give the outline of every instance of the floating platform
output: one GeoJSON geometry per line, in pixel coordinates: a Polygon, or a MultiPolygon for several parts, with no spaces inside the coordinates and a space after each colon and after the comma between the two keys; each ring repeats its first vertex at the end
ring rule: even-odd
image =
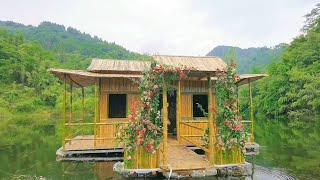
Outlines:
{"type": "MultiPolygon", "coordinates": [[[[101,140],[97,140],[95,149],[94,143],[94,139],[93,135],[87,135],[83,136],[78,136],[72,139],[71,143],[65,143],[65,149],[59,148],[56,152],[57,160],[84,161],[114,161],[123,160],[123,155],[124,151],[123,148],[118,148],[115,143],[115,141],[109,141],[106,143],[101,140]]],[[[179,144],[175,138],[171,137],[172,138],[168,138],[168,151],[169,159],[176,159],[177,162],[168,162],[171,164],[177,169],[182,168],[178,165],[187,162],[191,162],[196,161],[195,170],[205,166],[208,162],[199,161],[199,157],[205,159],[204,155],[204,151],[199,147],[188,144],[179,144]],[[182,153],[184,158],[180,160],[176,158],[181,156],[182,153]],[[194,154],[198,156],[191,156],[194,154]],[[185,159],[189,157],[191,159],[185,159]]],[[[245,155],[258,155],[260,147],[256,142],[251,144],[245,144],[246,151],[245,155]]],[[[192,162],[190,166],[193,166],[192,162]]]]}
{"type": "MultiPolygon", "coordinates": [[[[164,176],[176,178],[187,177],[196,177],[213,176],[220,172],[228,171],[236,169],[241,169],[246,172],[240,174],[244,175],[248,175],[251,167],[249,163],[241,164],[235,164],[224,166],[210,165],[209,161],[205,158],[204,153],[200,148],[186,144],[180,144],[176,139],[171,137],[172,138],[168,138],[168,169],[164,170],[159,168],[157,169],[150,169],[150,173],[162,173],[164,176]]],[[[112,143],[106,144],[102,142],[100,144],[97,140],[96,148],[98,149],[94,149],[94,143],[93,136],[78,136],[71,141],[65,144],[65,151],[62,147],[58,149],[56,153],[58,161],[122,161],[124,152],[123,148],[117,148],[114,142],[112,143]]],[[[259,147],[259,145],[255,143],[256,144],[251,144],[246,147],[247,149],[252,150],[251,154],[254,154],[259,147]]],[[[141,170],[137,169],[129,169],[126,173],[133,174],[137,174],[138,177],[141,170]]],[[[162,155],[160,155],[160,159],[162,159],[162,155]]],[[[148,171],[143,170],[144,173],[148,171]]]]}

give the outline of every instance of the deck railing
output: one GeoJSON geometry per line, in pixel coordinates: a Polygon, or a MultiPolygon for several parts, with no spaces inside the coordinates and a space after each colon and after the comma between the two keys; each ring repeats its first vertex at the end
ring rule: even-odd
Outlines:
{"type": "Polygon", "coordinates": [[[93,149],[97,149],[100,147],[96,146],[100,143],[101,144],[107,144],[106,141],[110,141],[113,145],[116,138],[116,124],[124,124],[128,122],[77,122],[73,122],[71,123],[65,123],[64,126],[65,131],[62,136],[62,146],[65,151],[65,149],[66,144],[72,145],[72,141],[91,140],[93,141],[93,149]],[[109,134],[101,133],[103,129],[114,129],[109,134]],[[82,127],[80,128],[75,131],[72,129],[76,129],[76,127],[82,127]],[[84,127],[89,127],[93,127],[93,129],[89,129],[84,127]],[[84,132],[85,130],[89,131],[89,133],[84,132]],[[87,136],[90,135],[92,136],[87,136]]]}
{"type": "Polygon", "coordinates": [[[202,141],[201,142],[201,137],[203,137],[206,127],[207,129],[208,124],[208,120],[182,120],[184,121],[180,121],[180,133],[181,143],[186,143],[188,144],[198,146],[196,147],[200,148],[206,152],[209,152],[209,149],[205,147],[202,141]]]}

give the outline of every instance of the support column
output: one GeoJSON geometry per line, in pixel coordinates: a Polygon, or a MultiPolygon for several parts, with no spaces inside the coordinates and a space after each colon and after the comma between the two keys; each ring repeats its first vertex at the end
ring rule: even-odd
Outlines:
{"type": "Polygon", "coordinates": [[[238,112],[237,113],[239,117],[240,115],[240,109],[239,96],[239,87],[237,84],[236,88],[236,92],[237,98],[236,102],[237,104],[237,108],[238,112]]]}
{"type": "Polygon", "coordinates": [[[63,150],[65,150],[65,144],[66,142],[65,143],[66,133],[66,112],[67,114],[66,109],[66,98],[67,94],[66,85],[66,74],[64,74],[64,91],[63,106],[63,128],[62,143],[63,150]]]}
{"type": "Polygon", "coordinates": [[[95,92],[94,101],[95,105],[94,120],[94,149],[96,149],[96,141],[97,129],[96,125],[98,116],[98,104],[97,106],[98,102],[97,104],[98,89],[98,79],[95,79],[95,92]]]}
{"type": "Polygon", "coordinates": [[[209,74],[207,78],[208,84],[208,118],[209,124],[208,122],[209,128],[209,161],[211,165],[214,165],[215,156],[214,145],[215,147],[214,140],[215,133],[214,126],[213,113],[211,109],[213,107],[212,90],[212,84],[211,77],[209,74]]]}
{"type": "Polygon", "coordinates": [[[167,168],[168,162],[168,149],[167,145],[168,141],[168,110],[167,93],[167,89],[165,81],[163,76],[162,80],[163,86],[162,90],[163,104],[163,167],[166,168],[167,168]]]}
{"type": "Polygon", "coordinates": [[[254,143],[254,119],[253,106],[252,91],[251,82],[249,78],[248,82],[249,80],[249,90],[250,106],[250,116],[251,126],[251,130],[252,136],[251,143],[254,143]]]}
{"type": "Polygon", "coordinates": [[[181,80],[178,81],[176,96],[177,97],[176,102],[176,124],[177,134],[177,138],[180,145],[181,142],[180,133],[180,129],[181,113],[181,80]]]}
{"type": "Polygon", "coordinates": [[[99,78],[99,81],[98,84],[99,82],[98,87],[98,121],[96,121],[100,123],[101,117],[101,113],[100,115],[101,109],[100,110],[101,98],[101,78],[99,78]]]}
{"type": "Polygon", "coordinates": [[[70,110],[69,125],[69,140],[70,138],[69,142],[70,146],[72,142],[72,120],[73,112],[72,107],[73,101],[72,103],[73,89],[73,85],[71,81],[70,86],[70,110]]]}
{"type": "MultiPolygon", "coordinates": [[[[85,121],[85,114],[84,101],[84,97],[85,99],[84,94],[84,87],[82,87],[82,123],[86,122],[85,121]]],[[[82,133],[81,133],[83,137],[84,135],[84,126],[82,126],[82,133]]]]}

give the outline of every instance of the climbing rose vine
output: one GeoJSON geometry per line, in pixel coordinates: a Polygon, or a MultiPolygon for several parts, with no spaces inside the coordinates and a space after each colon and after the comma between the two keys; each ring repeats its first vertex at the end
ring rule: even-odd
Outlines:
{"type": "MultiPolygon", "coordinates": [[[[235,68],[235,64],[234,60],[231,60],[229,65],[224,70],[218,69],[216,70],[217,74],[216,88],[218,105],[217,103],[218,109],[211,109],[216,112],[216,123],[217,127],[216,142],[216,146],[224,150],[229,149],[237,147],[244,150],[245,140],[248,136],[244,130],[244,126],[242,123],[242,119],[238,112],[237,103],[238,99],[237,94],[237,84],[239,77],[236,72],[235,68]]],[[[205,134],[202,139],[207,145],[209,140],[208,135],[209,131],[210,130],[206,129],[205,134]]]]}
{"type": "Polygon", "coordinates": [[[239,148],[244,149],[246,134],[244,130],[244,126],[242,123],[242,119],[238,111],[237,104],[238,100],[237,93],[237,87],[236,83],[238,82],[239,78],[236,72],[235,68],[236,66],[234,60],[230,60],[230,64],[227,68],[223,70],[217,69],[217,79],[216,86],[218,94],[218,108],[219,106],[218,113],[217,122],[218,130],[216,138],[217,142],[217,146],[222,148],[222,150],[229,149],[235,146],[239,148]]]}
{"type": "Polygon", "coordinates": [[[162,127],[163,129],[163,124],[162,120],[160,116],[160,111],[159,107],[160,99],[159,99],[163,85],[163,78],[169,91],[173,90],[175,81],[180,80],[185,77],[186,77],[186,73],[190,72],[190,68],[182,67],[174,67],[160,64],[156,62],[152,62],[151,69],[146,71],[142,72],[142,78],[138,81],[140,94],[141,103],[140,106],[134,108],[130,111],[128,117],[129,121],[126,125],[120,124],[117,125],[118,132],[116,136],[117,136],[117,140],[121,146],[123,146],[127,153],[127,157],[124,161],[125,164],[129,163],[132,158],[135,150],[138,146],[142,146],[149,154],[154,154],[159,147],[163,134],[162,127]]]}

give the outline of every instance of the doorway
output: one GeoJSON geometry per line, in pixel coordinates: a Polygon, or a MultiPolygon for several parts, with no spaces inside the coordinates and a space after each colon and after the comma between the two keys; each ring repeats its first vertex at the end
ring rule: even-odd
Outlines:
{"type": "MultiPolygon", "coordinates": [[[[168,92],[167,97],[168,105],[169,103],[168,110],[168,118],[170,122],[170,125],[168,125],[168,133],[169,133],[174,136],[176,136],[177,132],[176,131],[177,124],[176,126],[176,91],[172,91],[174,92],[168,92]]],[[[162,93],[161,95],[160,93],[160,105],[159,103],[160,108],[158,109],[162,109],[163,107],[162,93]]]]}

